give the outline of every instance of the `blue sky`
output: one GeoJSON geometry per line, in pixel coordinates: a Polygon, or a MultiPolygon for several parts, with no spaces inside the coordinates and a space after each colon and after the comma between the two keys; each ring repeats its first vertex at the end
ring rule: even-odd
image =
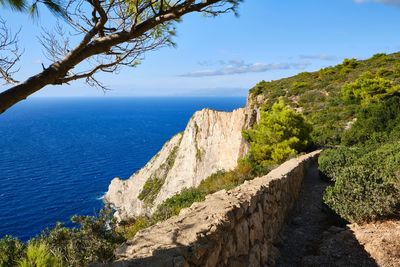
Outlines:
{"type": "MultiPolygon", "coordinates": [[[[105,94],[100,90],[88,86],[81,82],[75,82],[70,85],[47,87],[34,96],[89,96],[93,97],[140,96],[242,96],[260,80],[273,80],[294,75],[299,72],[317,70],[323,67],[337,64],[347,57],[366,58],[380,52],[390,53],[400,51],[400,0],[306,0],[302,1],[266,0],[245,0],[239,9],[239,18],[229,14],[214,18],[206,18],[199,14],[189,14],[177,25],[176,48],[166,48],[148,53],[142,63],[136,69],[128,68],[124,69],[118,74],[102,74],[98,76],[111,90],[105,94]]],[[[43,10],[40,19],[35,22],[23,15],[1,9],[1,16],[16,30],[21,27],[20,42],[25,51],[17,78],[21,80],[40,71],[43,58],[42,49],[38,41],[42,27],[51,27],[55,22],[55,18],[43,10]]],[[[1,86],[0,91],[8,88],[1,86]]]]}

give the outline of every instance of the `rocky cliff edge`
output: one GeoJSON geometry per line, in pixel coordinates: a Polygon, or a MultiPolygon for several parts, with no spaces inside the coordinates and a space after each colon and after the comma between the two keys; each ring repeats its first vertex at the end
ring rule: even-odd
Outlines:
{"type": "Polygon", "coordinates": [[[247,153],[247,146],[242,137],[242,130],[249,127],[254,121],[257,114],[249,108],[241,108],[230,112],[224,112],[206,109],[197,112],[193,115],[184,131],[176,135],[166,143],[158,153],[141,169],[126,180],[114,178],[111,183],[104,199],[116,209],[116,217],[121,220],[127,220],[142,215],[150,215],[158,205],[168,198],[178,193],[184,188],[195,187],[203,180],[215,172],[222,170],[230,170],[236,167],[238,159],[247,153]]]}

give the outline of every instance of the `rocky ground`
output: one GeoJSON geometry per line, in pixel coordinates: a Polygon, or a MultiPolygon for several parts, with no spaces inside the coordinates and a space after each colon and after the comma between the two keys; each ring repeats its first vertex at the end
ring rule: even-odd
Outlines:
{"type": "Polygon", "coordinates": [[[276,264],[278,266],[332,266],[349,267],[354,266],[367,267],[371,266],[400,267],[400,221],[388,221],[361,225],[353,224],[347,225],[339,219],[334,217],[322,204],[322,197],[324,190],[329,184],[319,177],[317,169],[311,169],[304,182],[303,188],[296,208],[291,217],[291,219],[282,232],[280,240],[275,244],[279,251],[280,256],[276,264]]]}

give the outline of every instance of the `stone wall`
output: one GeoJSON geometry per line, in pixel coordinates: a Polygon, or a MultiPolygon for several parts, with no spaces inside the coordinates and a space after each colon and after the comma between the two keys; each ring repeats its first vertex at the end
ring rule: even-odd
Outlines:
{"type": "Polygon", "coordinates": [[[273,243],[277,238],[288,214],[295,203],[300,191],[302,182],[308,169],[315,161],[321,151],[317,151],[286,162],[265,176],[257,178],[229,191],[222,190],[206,197],[205,202],[195,203],[189,208],[182,210],[179,215],[141,231],[131,240],[116,250],[118,260],[111,265],[113,266],[255,266],[274,265],[277,253],[273,243]]]}

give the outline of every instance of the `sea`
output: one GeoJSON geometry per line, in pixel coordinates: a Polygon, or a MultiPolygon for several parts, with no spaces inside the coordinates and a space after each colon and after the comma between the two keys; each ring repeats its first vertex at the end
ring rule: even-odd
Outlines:
{"type": "Polygon", "coordinates": [[[230,111],[245,105],[245,98],[105,98],[34,98],[23,101],[4,113],[0,115],[0,238],[6,235],[11,235],[25,241],[39,234],[47,227],[51,228],[59,221],[71,227],[70,217],[74,215],[96,215],[103,205],[102,197],[106,191],[111,180],[115,177],[127,178],[141,167],[158,152],[164,143],[175,134],[183,130],[194,112],[204,108],[210,108],[223,111],[230,111]]]}

